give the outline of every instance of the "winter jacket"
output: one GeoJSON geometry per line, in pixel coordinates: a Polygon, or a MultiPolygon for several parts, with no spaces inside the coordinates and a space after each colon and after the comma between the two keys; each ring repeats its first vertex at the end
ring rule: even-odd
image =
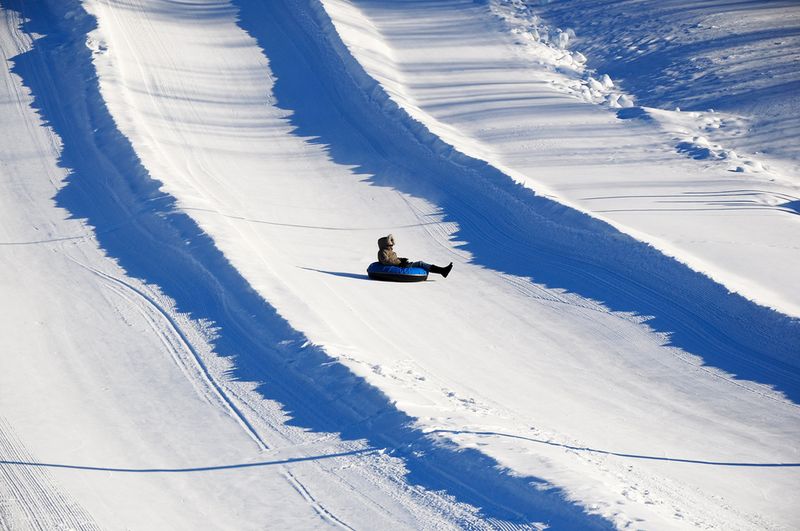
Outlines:
{"type": "Polygon", "coordinates": [[[392,234],[381,238],[378,241],[379,250],[378,255],[378,261],[382,264],[400,266],[401,261],[393,250],[394,238],[392,234]]]}

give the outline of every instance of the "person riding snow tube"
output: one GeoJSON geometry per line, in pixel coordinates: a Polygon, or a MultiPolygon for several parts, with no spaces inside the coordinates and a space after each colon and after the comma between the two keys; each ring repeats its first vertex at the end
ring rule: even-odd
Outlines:
{"type": "Polygon", "coordinates": [[[446,278],[449,274],[453,266],[452,261],[447,267],[441,267],[420,261],[410,261],[406,258],[398,258],[393,249],[395,242],[394,236],[390,234],[378,240],[378,262],[371,263],[367,270],[369,278],[379,280],[402,281],[419,281],[426,280],[429,272],[440,274],[446,278]]]}

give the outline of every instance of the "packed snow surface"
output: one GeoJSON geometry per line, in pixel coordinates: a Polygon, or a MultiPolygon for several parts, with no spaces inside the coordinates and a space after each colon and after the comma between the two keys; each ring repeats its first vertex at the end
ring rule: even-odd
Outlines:
{"type": "Polygon", "coordinates": [[[685,4],[651,2],[530,4],[518,1],[231,0],[1,0],[0,49],[6,66],[0,75],[0,276],[2,280],[0,376],[0,529],[393,528],[552,529],[794,529],[800,524],[795,496],[800,484],[800,218],[795,113],[797,8],[790,3],[721,2],[717,12],[685,4]],[[454,267],[452,274],[412,285],[369,281],[364,271],[387,233],[395,234],[398,255],[454,267]],[[746,37],[724,39],[718,29],[736,23],[746,37]],[[646,54],[674,66],[653,70],[646,54]],[[633,44],[619,51],[605,45],[615,39],[633,44]],[[658,25],[635,13],[651,7],[658,25]],[[636,22],[617,26],[620,13],[636,22]]]}

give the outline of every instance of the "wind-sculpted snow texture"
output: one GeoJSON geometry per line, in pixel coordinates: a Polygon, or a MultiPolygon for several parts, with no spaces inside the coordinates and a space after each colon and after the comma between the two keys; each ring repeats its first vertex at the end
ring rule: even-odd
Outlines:
{"type": "Polygon", "coordinates": [[[679,107],[682,111],[705,111],[712,109],[746,117],[747,123],[718,131],[722,139],[752,153],[756,152],[772,157],[789,159],[793,164],[792,172],[796,177],[800,152],[796,139],[800,133],[800,34],[800,10],[796,2],[782,0],[702,2],[675,0],[654,2],[637,0],[609,3],[589,0],[576,2],[556,1],[529,5],[532,10],[554,26],[573,31],[570,48],[581,50],[588,60],[588,66],[617,80],[643,105],[669,110],[679,107]]]}
{"type": "MultiPolygon", "coordinates": [[[[69,452],[37,441],[21,410],[37,411],[31,402],[15,402],[10,427],[0,422],[0,453],[16,424],[39,451],[0,455],[0,482],[29,470],[50,472],[73,494],[54,506],[73,527],[274,527],[571,529],[716,527],[730,529],[791,527],[799,516],[790,499],[798,484],[800,415],[800,322],[754,303],[607,223],[534,192],[498,168],[447,143],[390,96],[346,45],[323,3],[297,0],[52,2],[3,2],[3,9],[26,17],[24,33],[38,36],[31,50],[13,58],[13,72],[30,92],[33,106],[54,136],[59,167],[70,174],[54,198],[73,223],[83,220],[102,251],[90,261],[63,244],[53,254],[92,281],[82,288],[109,290],[127,310],[118,319],[138,332],[137,312],[153,323],[131,338],[141,362],[114,347],[106,355],[130,372],[131,393],[140,395],[141,411],[127,411],[122,396],[106,395],[118,414],[101,417],[123,426],[138,459],[98,421],[85,446],[104,444],[103,462],[70,461],[69,452]],[[449,278],[402,286],[368,281],[363,269],[374,259],[376,238],[394,232],[403,254],[456,266],[449,278]],[[185,500],[201,510],[186,515],[185,500]]],[[[101,352],[87,351],[86,388],[126,384],[122,372],[101,368],[101,352]]],[[[0,483],[0,526],[26,520],[3,509],[8,489],[0,483]]],[[[409,13],[460,7],[409,2],[409,13]]],[[[70,427],[68,413],[49,421],[60,431],[70,427]]],[[[58,519],[56,514],[26,522],[33,529],[58,519]]],[[[66,371],[58,391],[76,386],[66,371]]],[[[22,375],[28,366],[22,361],[7,365],[22,375]]],[[[104,337],[89,325],[84,338],[104,337]]],[[[485,32],[499,28],[476,17],[485,32]]],[[[22,395],[28,385],[7,380],[22,395]]],[[[26,482],[46,481],[42,472],[26,482]]]]}

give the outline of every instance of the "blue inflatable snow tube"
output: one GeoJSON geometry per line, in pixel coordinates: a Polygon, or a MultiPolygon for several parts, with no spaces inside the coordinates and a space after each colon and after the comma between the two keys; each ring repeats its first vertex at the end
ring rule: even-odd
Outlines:
{"type": "Polygon", "coordinates": [[[378,262],[373,262],[367,269],[369,278],[376,280],[403,282],[414,282],[427,280],[428,272],[424,269],[416,267],[402,267],[382,264],[378,262]]]}

